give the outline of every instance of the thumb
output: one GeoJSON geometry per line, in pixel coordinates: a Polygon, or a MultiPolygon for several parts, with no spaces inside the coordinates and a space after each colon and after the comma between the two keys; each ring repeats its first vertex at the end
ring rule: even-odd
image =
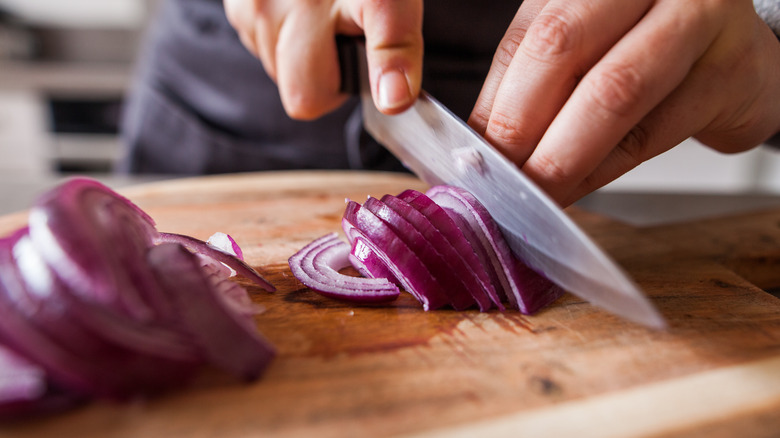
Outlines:
{"type": "Polygon", "coordinates": [[[423,45],[422,28],[423,7],[422,0],[377,1],[367,0],[361,3],[356,22],[363,30],[366,41],[366,50],[372,94],[377,108],[384,113],[391,114],[402,112],[413,104],[420,91],[422,76],[423,45]]]}

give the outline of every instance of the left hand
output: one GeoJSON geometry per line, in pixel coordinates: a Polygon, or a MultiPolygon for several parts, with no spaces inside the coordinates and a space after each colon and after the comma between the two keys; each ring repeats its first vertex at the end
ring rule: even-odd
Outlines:
{"type": "Polygon", "coordinates": [[[335,110],[349,97],[340,91],[340,68],[337,54],[336,35],[365,36],[367,58],[371,88],[377,108],[384,113],[393,114],[401,112],[413,104],[419,93],[422,77],[423,43],[422,34],[423,0],[399,0],[385,1],[363,0],[223,0],[226,16],[247,49],[261,61],[267,73],[277,84],[284,109],[291,118],[302,120],[314,119],[335,110]]]}
{"type": "Polygon", "coordinates": [[[751,0],[577,0],[524,0],[497,51],[492,67],[468,123],[563,206],[610,182],[637,165],[669,149],[691,136],[721,152],[737,152],[752,148],[780,130],[780,41],[756,14],[751,0]]]}

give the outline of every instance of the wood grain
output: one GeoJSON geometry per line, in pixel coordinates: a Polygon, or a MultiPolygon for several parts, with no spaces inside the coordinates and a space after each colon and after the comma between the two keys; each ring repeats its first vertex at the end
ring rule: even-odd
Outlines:
{"type": "MultiPolygon", "coordinates": [[[[159,229],[205,238],[216,231],[228,232],[241,244],[249,263],[263,271],[279,290],[272,295],[247,285],[254,300],[267,310],[256,317],[259,329],[278,347],[280,354],[260,381],[246,385],[207,375],[185,391],[124,405],[97,402],[60,415],[0,427],[0,435],[27,437],[62,436],[89,437],[185,436],[190,437],[295,436],[328,437],[422,435],[500,436],[570,434],[589,436],[669,436],[739,430],[768,435],[779,430],[780,385],[780,300],[766,291],[780,287],[780,211],[775,210],[694,223],[639,229],[579,210],[567,211],[641,286],[671,323],[667,331],[648,330],[595,308],[570,294],[536,315],[525,316],[515,312],[442,311],[426,312],[407,294],[391,304],[355,306],[324,298],[303,287],[290,273],[285,260],[310,240],[328,232],[339,231],[345,197],[361,202],[367,197],[425,187],[420,181],[405,175],[350,172],[290,172],[196,178],[138,186],[122,191],[156,219],[159,229]]],[[[0,235],[21,224],[23,214],[0,218],[0,235]]]]}

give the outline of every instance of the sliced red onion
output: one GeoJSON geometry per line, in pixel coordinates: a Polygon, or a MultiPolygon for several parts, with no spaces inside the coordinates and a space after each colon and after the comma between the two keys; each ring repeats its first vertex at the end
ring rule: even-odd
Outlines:
{"type": "Polygon", "coordinates": [[[464,189],[452,186],[435,186],[427,191],[426,195],[449,212],[451,216],[461,223],[461,228],[473,230],[477,238],[472,237],[472,244],[481,247],[478,253],[485,254],[489,262],[484,265],[492,268],[503,287],[504,292],[509,299],[522,313],[530,314],[551,303],[561,296],[566,291],[529,268],[514,256],[503,237],[498,226],[484,207],[473,195],[464,189]]]}
{"type": "Polygon", "coordinates": [[[159,281],[163,286],[163,290],[178,311],[179,319],[184,328],[201,348],[206,358],[212,363],[237,376],[248,380],[257,378],[266,368],[275,355],[275,348],[257,332],[254,320],[243,312],[238,312],[220,296],[224,292],[218,289],[223,282],[211,283],[201,269],[198,258],[179,244],[163,243],[150,249],[148,255],[150,266],[159,281]]]}
{"type": "Polygon", "coordinates": [[[431,310],[439,308],[449,303],[445,292],[430,273],[424,264],[414,252],[384,223],[372,213],[354,201],[349,201],[342,220],[342,227],[351,242],[358,238],[362,239],[375,255],[380,258],[405,290],[413,295],[417,300],[421,302],[425,310],[431,310]]]}
{"type": "Polygon", "coordinates": [[[399,296],[400,292],[397,286],[384,278],[366,278],[350,276],[342,274],[338,271],[349,266],[350,245],[340,240],[334,232],[313,240],[289,259],[289,264],[293,273],[303,284],[321,294],[333,298],[357,302],[380,302],[394,300],[399,296]]]}
{"type": "MultiPolygon", "coordinates": [[[[0,338],[7,340],[6,346],[44,368],[48,374],[65,387],[79,394],[118,399],[126,399],[135,394],[153,394],[182,384],[184,379],[192,375],[194,360],[188,360],[168,359],[168,351],[163,357],[144,354],[138,349],[125,347],[106,338],[106,333],[92,329],[79,318],[80,311],[77,303],[68,302],[56,294],[60,292],[53,286],[49,294],[31,293],[21,272],[13,262],[12,255],[14,241],[10,241],[0,249],[0,280],[4,289],[0,300],[5,307],[2,313],[8,324],[0,327],[0,338]]],[[[180,347],[173,345],[174,351],[181,351],[180,347]]],[[[26,270],[30,263],[21,263],[26,270]]],[[[147,345],[139,342],[139,348],[147,345]]],[[[153,338],[147,343],[156,343],[153,338]]]]}
{"type": "Polygon", "coordinates": [[[58,186],[43,195],[32,207],[29,214],[29,234],[35,246],[45,260],[74,291],[82,294],[85,299],[113,307],[139,319],[152,320],[156,314],[168,312],[164,305],[154,293],[145,293],[154,289],[154,282],[147,271],[141,267],[146,248],[152,245],[157,233],[152,220],[132,203],[96,181],[84,178],[76,178],[58,186]]]}
{"type": "Polygon", "coordinates": [[[22,402],[34,400],[41,398],[47,392],[46,374],[42,368],[26,360],[7,348],[0,346],[0,404],[22,402]]]}
{"type": "MultiPolygon", "coordinates": [[[[447,304],[458,310],[467,308],[477,303],[481,311],[487,311],[495,305],[499,310],[505,310],[504,301],[524,313],[532,313],[560,297],[565,291],[514,257],[499,228],[487,211],[469,192],[455,187],[439,186],[430,189],[426,194],[413,190],[406,190],[397,196],[385,195],[379,200],[370,196],[363,205],[348,200],[341,224],[352,250],[345,257],[346,249],[338,249],[341,264],[351,263],[363,276],[370,278],[383,278],[403,288],[421,302],[425,310],[432,310],[447,304]]],[[[317,271],[310,262],[292,270],[296,277],[305,278],[304,284],[313,284],[306,276],[321,275],[320,280],[332,284],[339,279],[334,270],[327,272],[317,271]],[[304,265],[312,272],[303,272],[304,265]]],[[[328,236],[311,245],[323,252],[338,240],[334,236],[328,236]]],[[[311,247],[297,255],[298,258],[313,257],[311,247]]],[[[369,293],[359,291],[366,285],[360,285],[357,291],[350,290],[349,294],[369,293]]]]}
{"type": "MultiPolygon", "coordinates": [[[[0,417],[59,409],[92,397],[126,400],[141,395],[151,395],[184,385],[203,365],[214,364],[246,380],[259,377],[274,355],[273,347],[257,333],[254,317],[259,310],[239,284],[227,280],[228,266],[267,289],[274,288],[240,258],[240,249],[230,237],[217,245],[230,244],[226,251],[187,236],[167,234],[161,239],[151,218],[132,203],[96,181],[76,177],[46,193],[30,210],[30,224],[0,239],[0,364],[4,365],[4,348],[31,364],[45,376],[31,381],[18,380],[19,386],[4,386],[0,371],[0,417]],[[161,242],[167,239],[188,244],[190,251],[178,244],[161,242]],[[34,390],[43,381],[46,391],[34,390]]],[[[7,371],[15,376],[33,376],[12,370],[9,364],[7,371]]]]}
{"type": "Polygon", "coordinates": [[[252,281],[262,288],[270,292],[275,291],[275,287],[253,268],[240,259],[233,255],[209,245],[205,242],[189,236],[173,233],[159,233],[158,243],[167,242],[178,243],[193,252],[223,264],[234,270],[239,275],[252,281]]]}
{"type": "MultiPolygon", "coordinates": [[[[418,228],[427,228],[420,224],[426,219],[415,210],[407,204],[408,210],[403,210],[404,216],[385,203],[370,196],[364,204],[364,208],[366,208],[379,218],[419,257],[426,262],[426,267],[431,273],[439,284],[448,292],[447,296],[452,307],[457,310],[463,310],[474,305],[475,301],[470,294],[461,274],[440,251],[447,248],[433,246],[442,242],[429,240],[430,235],[423,235],[418,228]],[[412,211],[418,215],[411,215],[412,211]]],[[[395,204],[400,210],[401,202],[388,201],[395,204]]]]}
{"type": "Polygon", "coordinates": [[[243,261],[244,260],[243,253],[240,247],[230,235],[222,232],[216,232],[207,239],[206,243],[217,249],[232,255],[243,261]]]}
{"type": "MultiPolygon", "coordinates": [[[[19,288],[14,297],[17,308],[31,317],[40,319],[41,307],[54,306],[68,313],[67,317],[57,320],[58,324],[71,325],[73,320],[97,336],[109,342],[137,352],[175,360],[193,362],[197,357],[197,350],[189,341],[189,339],[173,328],[165,325],[160,320],[152,321],[143,321],[134,319],[112,309],[83,299],[80,295],[73,292],[49,267],[35,249],[27,235],[21,235],[12,246],[12,253],[19,275],[19,288]]],[[[55,325],[54,330],[59,330],[55,325]]]]}
{"type": "Polygon", "coordinates": [[[445,211],[420,192],[406,191],[397,198],[391,195],[386,195],[382,198],[385,203],[407,217],[424,235],[424,238],[440,251],[451,266],[452,271],[461,279],[463,292],[468,293],[479,306],[481,311],[485,311],[491,308],[494,302],[499,309],[503,310],[503,306],[489,278],[480,264],[471,244],[445,211]],[[406,199],[400,198],[406,193],[406,199]]]}
{"type": "Polygon", "coordinates": [[[396,279],[394,275],[384,262],[361,237],[356,237],[352,243],[352,248],[348,257],[348,260],[355,269],[361,274],[366,277],[373,278],[384,278],[396,285],[400,285],[400,282],[396,279]]]}
{"type": "Polygon", "coordinates": [[[73,407],[83,400],[79,397],[63,391],[51,385],[44,370],[40,367],[18,355],[11,350],[0,345],[0,420],[17,420],[33,413],[40,414],[46,414],[58,412],[73,407]]]}

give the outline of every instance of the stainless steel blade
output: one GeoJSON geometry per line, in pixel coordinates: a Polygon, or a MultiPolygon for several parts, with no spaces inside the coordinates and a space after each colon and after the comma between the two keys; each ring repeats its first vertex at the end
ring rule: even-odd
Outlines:
{"type": "Polygon", "coordinates": [[[413,107],[401,114],[392,116],[385,115],[376,110],[368,88],[361,92],[365,127],[376,140],[385,146],[419,177],[430,185],[445,184],[459,186],[468,190],[485,206],[498,223],[515,254],[533,268],[572,293],[595,305],[628,319],[655,328],[665,327],[664,319],[632,280],[543,192],[520,171],[466,124],[424,91],[413,107]]]}

